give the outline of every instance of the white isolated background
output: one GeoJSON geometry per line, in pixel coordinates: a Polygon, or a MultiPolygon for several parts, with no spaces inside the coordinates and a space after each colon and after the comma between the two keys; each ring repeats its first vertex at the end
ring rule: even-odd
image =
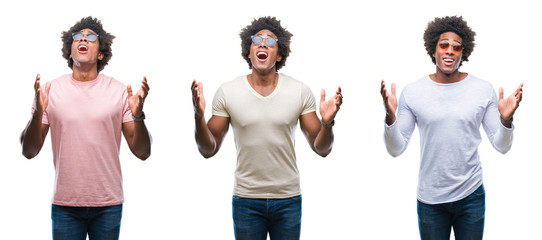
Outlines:
{"type": "Polygon", "coordinates": [[[336,118],[334,150],[326,159],[314,154],[298,129],[296,146],[303,197],[302,239],[418,239],[416,192],[420,149],[417,129],[406,152],[394,159],[386,153],[382,135],[384,112],[379,92],[381,79],[398,84],[398,96],[405,85],[436,71],[424,48],[422,36],[428,22],[437,17],[461,14],[477,33],[474,52],[460,70],[491,82],[495,88],[504,87],[506,97],[521,83],[525,83],[523,101],[515,116],[514,145],[506,156],[495,152],[485,136],[479,149],[482,161],[487,206],[485,232],[486,239],[540,239],[541,191],[540,124],[541,60],[540,7],[532,1],[356,1],[118,1],[3,1],[0,8],[0,74],[2,78],[0,132],[0,239],[51,239],[50,211],[54,177],[50,139],[48,135],[40,155],[28,161],[21,154],[19,136],[30,117],[35,75],[41,73],[43,83],[71,72],[61,54],[60,33],[83,17],[91,15],[102,20],[105,29],[115,35],[112,59],[102,72],[138,89],[142,76],[147,76],[151,89],[144,108],[147,116],[146,123],[154,138],[151,157],[145,163],[133,157],[123,139],[121,155],[124,179],[125,201],[120,239],[234,239],[231,214],[231,198],[236,157],[231,129],[219,153],[211,159],[201,158],[194,140],[193,111],[189,87],[193,79],[203,82],[207,104],[206,118],[210,117],[212,97],[219,85],[249,71],[247,63],[242,59],[238,33],[255,18],[262,16],[276,16],[293,35],[290,56],[281,71],[310,85],[318,101],[321,88],[331,95],[339,85],[343,88],[344,102],[336,118]]]}

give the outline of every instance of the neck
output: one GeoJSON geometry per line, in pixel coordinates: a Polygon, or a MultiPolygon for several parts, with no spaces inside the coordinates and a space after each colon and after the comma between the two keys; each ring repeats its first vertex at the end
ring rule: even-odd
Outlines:
{"type": "Polygon", "coordinates": [[[248,81],[252,88],[261,95],[265,97],[270,95],[273,92],[277,85],[278,81],[278,73],[275,73],[263,75],[255,74],[253,70],[253,73],[247,76],[248,77],[248,81]]]}
{"type": "Polygon", "coordinates": [[[429,77],[434,81],[438,83],[453,83],[458,82],[464,79],[467,75],[466,73],[459,72],[459,70],[457,70],[451,73],[446,73],[442,72],[437,66],[437,71],[429,77]]]}
{"type": "Polygon", "coordinates": [[[90,81],[96,79],[98,75],[97,68],[97,64],[93,64],[89,66],[82,65],[80,64],[76,64],[74,61],[72,77],[76,80],[79,81],[90,81]]]}
{"type": "Polygon", "coordinates": [[[251,74],[249,75],[249,79],[251,83],[251,84],[261,86],[274,86],[276,83],[278,79],[278,73],[271,71],[267,73],[262,73],[258,72],[253,69],[251,74]]]}

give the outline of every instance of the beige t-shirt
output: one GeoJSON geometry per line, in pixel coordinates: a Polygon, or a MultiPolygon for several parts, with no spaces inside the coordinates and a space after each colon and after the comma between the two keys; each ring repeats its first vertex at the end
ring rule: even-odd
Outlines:
{"type": "Polygon", "coordinates": [[[234,132],[234,136],[237,149],[237,165],[235,173],[235,180],[234,195],[249,198],[286,198],[300,195],[300,189],[299,178],[294,147],[295,143],[295,132],[298,121],[301,115],[316,111],[315,100],[311,90],[303,83],[283,74],[279,74],[278,82],[275,89],[269,96],[263,97],[252,88],[244,75],[224,84],[217,90],[213,102],[213,115],[225,117],[229,117],[234,132]]]}

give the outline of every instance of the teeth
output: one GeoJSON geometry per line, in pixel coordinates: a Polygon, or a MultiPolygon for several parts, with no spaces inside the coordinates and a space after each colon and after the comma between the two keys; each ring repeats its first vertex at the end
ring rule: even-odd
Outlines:
{"type": "Polygon", "coordinates": [[[455,60],[451,59],[444,59],[445,62],[452,62],[455,60]]]}
{"type": "Polygon", "coordinates": [[[257,58],[263,60],[267,59],[268,55],[268,53],[264,52],[257,52],[257,58]]]}

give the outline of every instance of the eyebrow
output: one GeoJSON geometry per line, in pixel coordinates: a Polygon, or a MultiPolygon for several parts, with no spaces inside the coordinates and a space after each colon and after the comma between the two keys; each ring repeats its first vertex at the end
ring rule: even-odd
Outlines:
{"type": "MultiPolygon", "coordinates": [[[[96,34],[97,36],[97,33],[92,30],[89,31],[85,34],[96,34]]],[[[77,32],[82,33],[84,33],[82,31],[84,30],[81,30],[77,32]]]]}
{"type": "MultiPolygon", "coordinates": [[[[266,35],[266,38],[271,38],[278,39],[278,37],[274,37],[270,35],[266,35]]],[[[253,36],[258,36],[262,37],[265,35],[261,34],[257,34],[253,36]]]]}
{"type": "MultiPolygon", "coordinates": [[[[451,41],[447,38],[444,38],[439,41],[447,40],[445,41],[451,41]]],[[[457,40],[452,40],[460,44],[462,44],[462,42],[457,40]]]]}

